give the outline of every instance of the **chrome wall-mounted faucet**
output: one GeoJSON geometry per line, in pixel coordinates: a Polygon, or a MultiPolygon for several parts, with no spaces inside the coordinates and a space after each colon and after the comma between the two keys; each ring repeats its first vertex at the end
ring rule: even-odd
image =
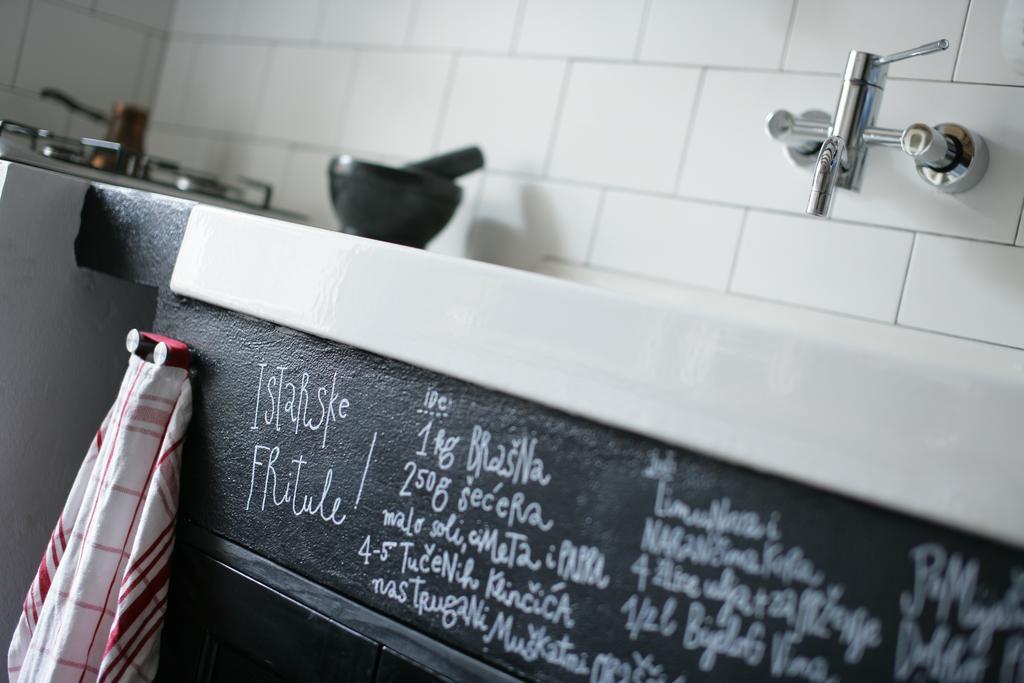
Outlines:
{"type": "Polygon", "coordinates": [[[799,118],[784,110],[778,110],[767,116],[766,127],[769,136],[787,144],[786,154],[791,160],[801,166],[813,166],[813,178],[806,213],[816,216],[829,216],[835,188],[859,190],[866,153],[870,146],[899,147],[913,159],[920,177],[937,189],[951,193],[962,192],[976,185],[987,169],[988,155],[983,138],[956,123],[941,123],[934,127],[921,123],[915,123],[902,130],[875,127],[875,120],[880,107],[890,64],[897,61],[941,51],[949,47],[948,40],[941,40],[887,56],[851,50],[834,116],[819,110],[806,111],[799,118]]]}

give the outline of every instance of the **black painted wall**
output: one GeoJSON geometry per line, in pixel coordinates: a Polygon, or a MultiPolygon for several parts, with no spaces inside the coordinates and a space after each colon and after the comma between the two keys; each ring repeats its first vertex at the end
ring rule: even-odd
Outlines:
{"type": "Polygon", "coordinates": [[[1019,551],[623,432],[349,347],[164,294],[155,327],[197,349],[196,410],[184,457],[182,509],[187,520],[348,598],[520,677],[540,681],[587,680],[712,681],[799,680],[1024,681],[1024,556],[1019,551]]]}

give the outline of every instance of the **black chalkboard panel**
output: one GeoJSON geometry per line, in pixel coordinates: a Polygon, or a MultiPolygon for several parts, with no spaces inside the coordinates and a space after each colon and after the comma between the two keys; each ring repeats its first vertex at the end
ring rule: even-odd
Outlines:
{"type": "Polygon", "coordinates": [[[182,506],[189,520],[340,593],[526,679],[541,681],[989,681],[1024,682],[1024,553],[1000,545],[739,467],[372,354],[164,294],[156,327],[195,346],[199,363],[196,409],[184,458],[182,506]]]}

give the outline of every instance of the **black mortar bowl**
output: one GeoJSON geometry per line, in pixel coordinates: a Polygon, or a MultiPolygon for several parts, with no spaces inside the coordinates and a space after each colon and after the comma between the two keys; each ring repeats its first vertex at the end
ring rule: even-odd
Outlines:
{"type": "Polygon", "coordinates": [[[408,246],[422,248],[445,227],[461,201],[462,189],[454,182],[455,178],[483,167],[484,159],[480,148],[471,146],[401,167],[392,167],[358,160],[344,154],[332,159],[328,169],[332,202],[343,232],[408,246]]]}

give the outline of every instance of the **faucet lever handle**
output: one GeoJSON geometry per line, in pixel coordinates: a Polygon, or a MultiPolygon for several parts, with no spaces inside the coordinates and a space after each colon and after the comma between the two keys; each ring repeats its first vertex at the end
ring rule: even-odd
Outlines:
{"type": "Polygon", "coordinates": [[[945,38],[913,48],[888,55],[878,57],[874,60],[876,65],[882,65],[915,57],[929,54],[946,50],[949,46],[949,41],[945,38]]]}
{"type": "Polygon", "coordinates": [[[831,117],[825,112],[814,110],[806,111],[798,117],[786,110],[780,109],[770,113],[765,122],[765,129],[769,136],[778,141],[784,142],[789,145],[813,142],[815,147],[830,135],[831,117]]]}

